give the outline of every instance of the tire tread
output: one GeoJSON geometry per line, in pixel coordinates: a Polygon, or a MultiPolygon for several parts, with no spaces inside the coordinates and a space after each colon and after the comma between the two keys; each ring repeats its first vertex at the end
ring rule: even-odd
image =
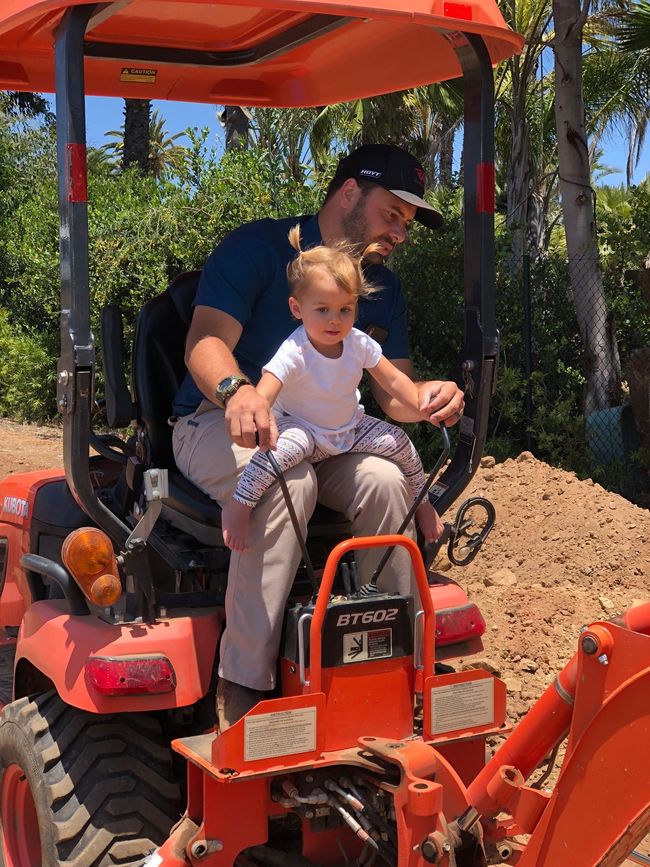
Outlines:
{"type": "Polygon", "coordinates": [[[22,698],[5,707],[0,718],[0,744],[4,734],[29,743],[34,774],[42,785],[42,800],[49,814],[54,853],[43,853],[44,867],[108,867],[141,864],[146,853],[164,841],[180,815],[180,788],[175,778],[170,748],[164,744],[157,719],[143,714],[94,715],[66,705],[55,692],[22,698]]]}

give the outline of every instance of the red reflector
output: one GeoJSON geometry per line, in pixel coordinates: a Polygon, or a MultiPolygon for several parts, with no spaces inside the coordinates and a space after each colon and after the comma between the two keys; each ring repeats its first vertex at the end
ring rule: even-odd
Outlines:
{"type": "Polygon", "coordinates": [[[484,635],[485,630],[485,621],[477,606],[472,603],[462,607],[442,610],[436,612],[436,644],[442,646],[461,642],[484,635]]]}
{"type": "Polygon", "coordinates": [[[462,3],[446,2],[443,5],[443,16],[448,17],[465,20],[472,20],[472,6],[462,3]]]}
{"type": "Polygon", "coordinates": [[[82,144],[69,143],[67,146],[68,150],[69,172],[68,200],[71,202],[87,202],[87,169],[86,146],[82,144]]]}
{"type": "Polygon", "coordinates": [[[85,664],[86,676],[91,686],[100,694],[110,695],[157,694],[171,692],[176,688],[175,672],[169,660],[163,656],[143,656],[141,657],[91,657],[85,664]]]}
{"type": "Polygon", "coordinates": [[[478,163],[476,173],[476,185],[477,189],[476,202],[476,213],[494,213],[495,191],[495,176],[493,163],[478,163]]]}

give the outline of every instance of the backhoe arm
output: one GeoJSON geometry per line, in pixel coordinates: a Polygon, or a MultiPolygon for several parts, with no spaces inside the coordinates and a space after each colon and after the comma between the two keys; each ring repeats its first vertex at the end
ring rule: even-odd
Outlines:
{"type": "Polygon", "coordinates": [[[476,812],[468,812],[467,823],[480,816],[487,838],[494,841],[523,833],[532,835],[526,847],[512,844],[512,853],[507,862],[525,867],[555,867],[571,863],[585,867],[617,865],[650,830],[650,603],[632,609],[616,621],[594,623],[581,634],[577,653],[468,788],[468,802],[476,812]],[[525,779],[568,734],[566,754],[558,781],[551,795],[525,785],[525,779]],[[505,810],[512,819],[493,818],[505,810]]]}

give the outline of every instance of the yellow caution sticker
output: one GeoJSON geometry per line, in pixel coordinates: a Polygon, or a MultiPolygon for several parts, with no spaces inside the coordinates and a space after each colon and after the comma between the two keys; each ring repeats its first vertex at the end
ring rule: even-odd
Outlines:
{"type": "Polygon", "coordinates": [[[133,82],[155,84],[157,73],[157,69],[141,68],[125,67],[121,69],[120,80],[124,82],[133,82]]]}

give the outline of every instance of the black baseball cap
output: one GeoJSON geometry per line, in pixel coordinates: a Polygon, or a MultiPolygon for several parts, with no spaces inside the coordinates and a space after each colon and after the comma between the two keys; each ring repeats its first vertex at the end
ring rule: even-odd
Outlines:
{"type": "Polygon", "coordinates": [[[395,145],[378,144],[360,146],[339,162],[334,178],[340,180],[354,179],[371,181],[386,189],[399,198],[417,208],[415,219],[426,227],[433,229],[441,228],[443,221],[442,215],[424,200],[425,184],[425,172],[420,162],[405,150],[395,145]]]}

